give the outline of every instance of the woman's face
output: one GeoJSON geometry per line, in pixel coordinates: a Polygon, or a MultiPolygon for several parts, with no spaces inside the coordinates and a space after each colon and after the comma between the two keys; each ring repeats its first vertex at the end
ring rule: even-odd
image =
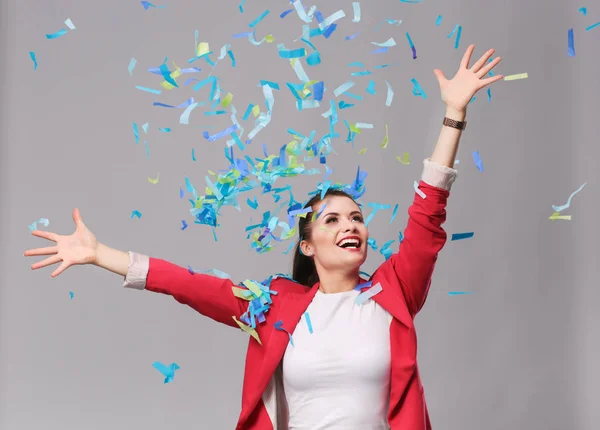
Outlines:
{"type": "Polygon", "coordinates": [[[367,250],[368,230],[364,223],[364,219],[359,207],[352,199],[342,196],[329,196],[312,208],[315,213],[322,211],[316,220],[311,223],[311,241],[303,241],[301,245],[302,251],[305,255],[312,255],[317,267],[321,267],[326,270],[355,270],[363,264],[367,256],[367,250]],[[322,209],[324,203],[326,208],[322,209]]]}

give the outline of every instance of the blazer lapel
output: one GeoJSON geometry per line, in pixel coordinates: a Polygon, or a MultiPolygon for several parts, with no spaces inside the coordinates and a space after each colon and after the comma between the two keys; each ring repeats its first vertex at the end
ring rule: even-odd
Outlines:
{"type": "Polygon", "coordinates": [[[383,280],[379,280],[373,279],[373,286],[380,282],[382,286],[382,291],[372,297],[372,299],[388,312],[396,319],[409,328],[413,328],[413,319],[407,309],[404,298],[399,290],[400,286],[395,288],[387,283],[383,280]]]}

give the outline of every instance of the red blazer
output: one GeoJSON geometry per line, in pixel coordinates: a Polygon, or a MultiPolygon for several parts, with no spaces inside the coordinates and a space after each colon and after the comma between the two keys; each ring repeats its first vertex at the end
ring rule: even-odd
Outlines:
{"type": "MultiPolygon", "coordinates": [[[[431,426],[417,364],[417,340],[413,320],[426,300],[437,256],[448,238],[441,226],[447,217],[445,209],[449,191],[429,185],[421,180],[419,187],[426,195],[425,200],[416,193],[408,212],[409,218],[399,250],[380,266],[370,279],[374,285],[379,282],[384,289],[372,298],[394,317],[390,325],[391,361],[390,401],[388,420],[391,430],[430,430],[431,426]]],[[[318,290],[318,284],[308,288],[284,278],[274,278],[270,288],[278,293],[271,296],[272,302],[264,323],[257,324],[257,329],[262,345],[250,336],[246,357],[241,410],[236,430],[280,430],[285,424],[278,426],[268,408],[265,393],[272,388],[272,380],[282,359],[289,340],[288,333],[273,328],[273,323],[281,319],[284,328],[292,334],[297,324],[318,290]]],[[[232,288],[235,284],[230,280],[202,274],[192,274],[189,270],[160,259],[150,258],[145,289],[170,295],[183,304],[214,320],[239,329],[232,316],[238,318],[246,311],[248,302],[233,295],[232,288]]]]}

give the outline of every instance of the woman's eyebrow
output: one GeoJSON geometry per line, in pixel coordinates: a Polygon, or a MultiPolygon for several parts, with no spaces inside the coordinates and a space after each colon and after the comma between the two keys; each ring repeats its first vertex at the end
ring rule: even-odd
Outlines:
{"type": "MultiPolygon", "coordinates": [[[[324,217],[331,215],[339,216],[341,214],[334,212],[330,212],[326,214],[325,213],[324,217]]],[[[362,213],[359,211],[354,211],[349,214],[350,215],[352,215],[357,214],[362,216],[362,213]]]]}

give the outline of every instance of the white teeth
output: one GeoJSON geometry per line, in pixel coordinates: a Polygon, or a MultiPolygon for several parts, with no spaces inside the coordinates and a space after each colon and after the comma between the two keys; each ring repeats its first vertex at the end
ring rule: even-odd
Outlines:
{"type": "Polygon", "coordinates": [[[342,247],[347,244],[351,244],[356,246],[357,248],[359,245],[360,241],[357,239],[345,239],[338,243],[338,246],[342,247]]]}

